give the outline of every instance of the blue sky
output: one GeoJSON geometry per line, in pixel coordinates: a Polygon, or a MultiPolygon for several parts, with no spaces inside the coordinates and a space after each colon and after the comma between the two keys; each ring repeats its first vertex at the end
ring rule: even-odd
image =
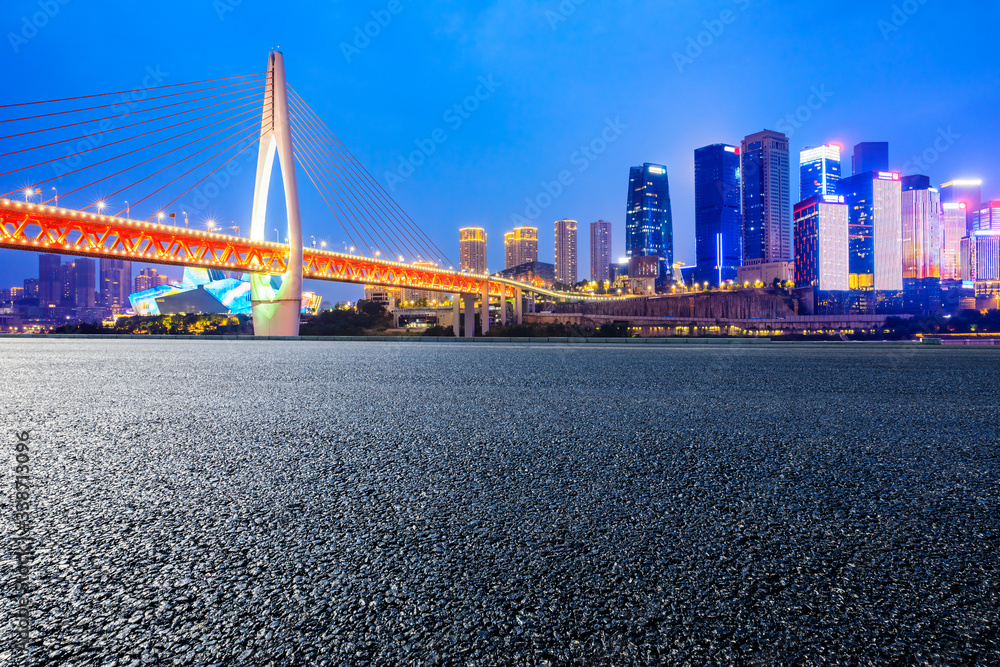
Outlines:
{"type": "MultiPolygon", "coordinates": [[[[889,141],[893,169],[929,175],[936,184],[958,177],[983,177],[985,197],[1000,197],[1000,141],[995,113],[1000,106],[1000,50],[971,29],[995,24],[1000,15],[997,3],[930,0],[781,2],[762,0],[667,1],[524,0],[472,3],[424,0],[342,2],[184,0],[168,3],[66,0],[8,0],[5,6],[0,64],[8,75],[4,101],[15,102],[136,88],[151,67],[172,84],[264,70],[269,49],[281,47],[291,83],[441,248],[457,262],[457,228],[477,224],[488,229],[490,270],[503,268],[502,236],[520,216],[532,218],[540,228],[540,259],[553,261],[553,220],[568,217],[580,221],[579,275],[589,276],[588,222],[603,218],[613,223],[615,255],[622,254],[628,168],[647,161],[666,164],[670,177],[677,260],[694,262],[693,150],[708,143],[737,143],[747,134],[766,128],[786,131],[794,150],[826,142],[889,141]],[[399,164],[441,129],[445,136],[411,173],[399,164]],[[465,118],[448,111],[478,91],[482,99],[465,118]],[[378,16],[386,23],[368,43],[355,37],[378,16]],[[536,211],[526,203],[547,190],[559,193],[536,211]],[[565,170],[573,179],[560,192],[550,184],[565,170]]],[[[198,214],[246,226],[251,203],[252,175],[247,168],[198,214]]],[[[305,234],[337,244],[345,237],[305,178],[300,178],[305,234]]],[[[11,285],[38,272],[34,254],[0,250],[0,284],[11,285]]],[[[326,284],[311,285],[330,299],[358,298],[358,287],[326,284]]]]}

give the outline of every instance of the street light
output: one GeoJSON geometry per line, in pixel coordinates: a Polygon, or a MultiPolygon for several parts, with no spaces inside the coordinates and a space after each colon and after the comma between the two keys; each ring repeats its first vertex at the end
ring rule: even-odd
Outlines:
{"type": "Polygon", "coordinates": [[[96,203],[96,208],[100,211],[98,212],[103,212],[106,207],[107,207],[107,203],[105,201],[101,200],[96,203]]]}
{"type": "Polygon", "coordinates": [[[312,247],[315,248],[316,246],[316,240],[314,236],[311,236],[312,247]]]}
{"type": "Polygon", "coordinates": [[[188,227],[188,215],[186,211],[182,211],[182,213],[184,216],[184,220],[186,228],[188,227]]]}
{"type": "Polygon", "coordinates": [[[56,187],[52,187],[52,189],[55,193],[54,198],[55,204],[58,209],[59,205],[58,201],[59,197],[58,192],[56,187]]]}
{"type": "Polygon", "coordinates": [[[130,204],[127,200],[125,201],[126,205],[126,218],[131,220],[130,215],[130,204]]]}

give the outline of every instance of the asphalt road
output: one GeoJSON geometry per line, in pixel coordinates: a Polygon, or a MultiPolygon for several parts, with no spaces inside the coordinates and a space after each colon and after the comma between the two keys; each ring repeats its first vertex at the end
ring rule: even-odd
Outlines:
{"type": "Polygon", "coordinates": [[[16,432],[29,430],[31,534],[36,544],[29,579],[30,665],[762,664],[1000,664],[1000,515],[998,511],[1000,350],[861,345],[666,346],[662,347],[440,344],[0,339],[0,475],[0,665],[19,658],[19,636],[11,622],[22,583],[14,569],[16,432]]]}

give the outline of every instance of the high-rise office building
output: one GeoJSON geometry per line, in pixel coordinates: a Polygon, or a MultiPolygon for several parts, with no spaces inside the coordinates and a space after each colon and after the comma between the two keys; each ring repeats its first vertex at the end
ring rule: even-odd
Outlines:
{"type": "Polygon", "coordinates": [[[667,278],[672,275],[673,253],[673,237],[672,214],[667,170],[665,166],[646,163],[639,167],[631,167],[630,172],[626,219],[626,254],[629,258],[655,256],[660,258],[659,267],[660,278],[667,278]]]}
{"type": "Polygon", "coordinates": [[[554,222],[555,252],[555,280],[565,285],[572,285],[576,283],[578,274],[577,265],[578,256],[577,251],[577,221],[566,219],[554,222]]]}
{"type": "Polygon", "coordinates": [[[858,175],[878,171],[889,172],[889,144],[885,142],[863,142],[855,145],[852,160],[852,175],[858,175]]]}
{"type": "Polygon", "coordinates": [[[940,223],[941,213],[940,192],[931,186],[929,177],[916,175],[901,178],[901,215],[902,271],[903,277],[905,310],[917,313],[937,311],[941,305],[940,266],[941,234],[940,223]]]}
{"type": "Polygon", "coordinates": [[[841,177],[841,147],[831,144],[805,149],[800,152],[800,191],[799,200],[805,200],[815,195],[836,194],[836,185],[841,177]]]}
{"type": "Polygon", "coordinates": [[[939,190],[930,187],[930,179],[925,176],[908,176],[901,179],[901,218],[903,270],[903,281],[909,279],[940,278],[940,217],[941,211],[939,190]]]}
{"type": "Polygon", "coordinates": [[[901,204],[902,193],[900,174],[895,172],[870,172],[842,179],[838,185],[838,194],[844,195],[849,208],[850,289],[868,291],[872,290],[901,292],[903,288],[902,279],[901,204]]]}
{"type": "Polygon", "coordinates": [[[49,254],[39,254],[39,302],[41,306],[58,305],[62,302],[62,293],[60,283],[60,276],[61,256],[49,254]]]}
{"type": "Polygon", "coordinates": [[[955,179],[942,185],[940,189],[942,203],[964,203],[966,208],[966,232],[972,231],[972,214],[983,201],[981,192],[982,186],[982,181],[978,179],[955,179]]]}
{"type": "Polygon", "coordinates": [[[160,274],[155,268],[143,268],[134,279],[134,292],[138,293],[164,285],[169,284],[169,280],[168,276],[160,274]]]}
{"type": "Polygon", "coordinates": [[[478,227],[468,227],[460,229],[460,270],[481,274],[487,272],[487,235],[485,229],[478,227]]]}
{"type": "Polygon", "coordinates": [[[123,312],[130,307],[129,294],[133,283],[131,261],[122,260],[100,259],[101,306],[114,312],[123,312]]]}
{"type": "Polygon", "coordinates": [[[24,298],[31,299],[39,299],[39,281],[35,279],[24,279],[23,284],[24,294],[24,298]]]}
{"type": "Polygon", "coordinates": [[[519,227],[505,234],[505,269],[509,269],[538,260],[538,241],[537,228],[531,227],[519,227]]]}
{"type": "Polygon", "coordinates": [[[743,264],[756,264],[780,262],[791,262],[793,255],[788,138],[782,133],[766,130],[749,136],[743,140],[741,148],[741,167],[743,219],[743,264]]]}
{"type": "Polygon", "coordinates": [[[75,262],[75,304],[78,309],[93,309],[96,305],[95,295],[96,275],[96,264],[95,260],[88,258],[78,258],[75,262]]]}
{"type": "Polygon", "coordinates": [[[797,287],[813,287],[821,291],[847,291],[849,287],[849,272],[848,207],[843,196],[818,194],[798,203],[794,208],[795,282],[797,287]]]}
{"type": "Polygon", "coordinates": [[[961,246],[961,241],[967,232],[966,204],[950,202],[941,204],[941,280],[962,281],[961,246]]]}
{"type": "Polygon", "coordinates": [[[71,262],[59,265],[59,306],[71,308],[76,306],[76,296],[77,298],[75,263],[71,262]]]}
{"type": "Polygon", "coordinates": [[[696,281],[719,285],[736,278],[737,267],[741,266],[743,257],[743,246],[740,175],[740,151],[739,147],[723,144],[716,144],[695,149],[695,185],[696,281]]]}
{"type": "Polygon", "coordinates": [[[1000,200],[995,200],[982,203],[976,206],[972,213],[971,220],[972,231],[995,231],[1000,230],[1000,200]]]}
{"type": "Polygon", "coordinates": [[[591,280],[600,283],[611,280],[610,267],[612,253],[612,236],[611,223],[603,220],[590,223],[590,272],[591,280]]]}
{"type": "Polygon", "coordinates": [[[962,278],[967,281],[980,282],[1000,280],[1000,231],[986,230],[971,232],[967,237],[962,239],[962,278]]]}

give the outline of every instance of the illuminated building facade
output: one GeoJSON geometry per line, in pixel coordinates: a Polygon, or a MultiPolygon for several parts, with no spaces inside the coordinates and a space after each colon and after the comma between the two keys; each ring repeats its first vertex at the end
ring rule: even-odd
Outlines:
{"type": "Polygon", "coordinates": [[[74,287],[75,291],[74,304],[79,309],[94,309],[96,305],[95,287],[96,283],[96,263],[94,259],[86,258],[77,258],[74,263],[74,287]]]}
{"type": "Polygon", "coordinates": [[[672,273],[673,257],[673,237],[672,214],[667,168],[662,165],[645,163],[641,166],[631,168],[630,173],[626,217],[626,257],[658,257],[660,279],[668,279],[672,273]]]}
{"type": "Polygon", "coordinates": [[[590,272],[591,280],[600,283],[611,280],[610,267],[612,253],[612,236],[611,223],[603,220],[590,223],[590,272]]]}
{"type": "Polygon", "coordinates": [[[169,277],[165,275],[159,274],[155,268],[143,268],[135,278],[134,283],[134,292],[136,293],[144,291],[170,283],[169,277]]]}
{"type": "Polygon", "coordinates": [[[838,185],[838,194],[843,195],[849,208],[849,248],[850,286],[851,290],[901,292],[903,288],[902,269],[901,209],[902,191],[900,174],[896,172],[869,172],[842,179],[838,185]]]}
{"type": "Polygon", "coordinates": [[[505,270],[525,264],[538,261],[538,229],[533,227],[519,227],[505,234],[505,270]]]}
{"type": "Polygon", "coordinates": [[[929,177],[918,175],[901,178],[901,228],[904,294],[904,309],[915,314],[939,310],[941,303],[940,278],[941,230],[941,208],[939,191],[931,187],[929,177]]]}
{"type": "Polygon", "coordinates": [[[717,286],[735,279],[743,258],[740,171],[740,147],[723,144],[717,144],[695,149],[695,203],[696,263],[695,280],[717,286]]]}
{"type": "Polygon", "coordinates": [[[487,235],[485,229],[478,227],[465,227],[460,230],[460,270],[481,274],[487,272],[487,235]]]}
{"type": "Polygon", "coordinates": [[[1000,199],[983,203],[976,206],[971,215],[971,231],[993,231],[1000,230],[1000,199]]]}
{"type": "Polygon", "coordinates": [[[554,236],[555,277],[556,281],[565,285],[573,285],[577,282],[578,268],[577,263],[578,259],[577,246],[577,221],[566,219],[554,222],[554,236]]]}
{"type": "Polygon", "coordinates": [[[101,306],[115,313],[121,313],[126,310],[130,302],[129,290],[133,287],[131,262],[126,260],[106,259],[100,259],[101,306]]]}
{"type": "Polygon", "coordinates": [[[800,200],[805,200],[816,195],[831,195],[836,193],[836,187],[841,177],[841,147],[833,144],[804,149],[800,153],[800,200]]]}
{"type": "Polygon", "coordinates": [[[875,171],[882,172],[889,172],[889,144],[885,142],[863,142],[855,145],[852,160],[852,175],[860,175],[875,171]]]}
{"type": "Polygon", "coordinates": [[[942,185],[940,189],[942,203],[957,204],[964,204],[966,212],[966,233],[972,231],[972,212],[978,209],[983,200],[981,195],[982,183],[981,179],[955,179],[942,185]]]}
{"type": "Polygon", "coordinates": [[[961,240],[966,234],[967,228],[966,207],[965,203],[941,203],[941,280],[961,281],[961,240]]]}
{"type": "Polygon", "coordinates": [[[767,130],[747,136],[741,144],[741,164],[743,235],[743,264],[790,262],[793,258],[792,209],[790,197],[789,146],[788,138],[782,133],[767,130]]]}
{"type": "Polygon", "coordinates": [[[848,208],[842,195],[815,195],[795,205],[794,214],[795,282],[797,287],[813,287],[822,291],[848,291],[849,284],[848,208]]]}
{"type": "Polygon", "coordinates": [[[963,280],[979,283],[1000,280],[1000,230],[990,230],[988,231],[974,231],[967,237],[962,240],[963,260],[963,280]]]}

